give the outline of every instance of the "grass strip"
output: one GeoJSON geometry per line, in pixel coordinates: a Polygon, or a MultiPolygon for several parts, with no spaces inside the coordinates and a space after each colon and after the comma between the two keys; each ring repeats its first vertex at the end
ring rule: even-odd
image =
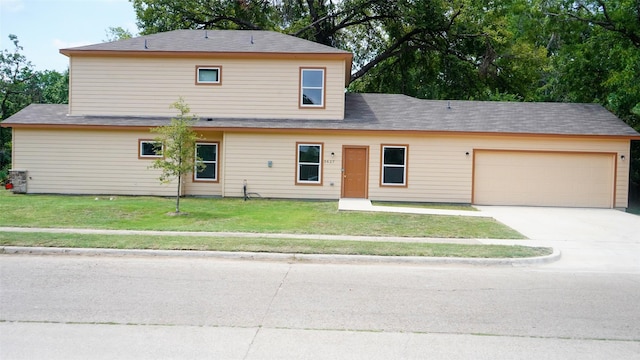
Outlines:
{"type": "Polygon", "coordinates": [[[502,245],[483,245],[428,243],[411,243],[325,240],[253,238],[217,237],[117,235],[71,234],[42,233],[0,232],[0,246],[31,246],[54,247],[133,249],[186,250],[226,251],[242,251],[255,252],[309,254],[377,255],[384,256],[464,257],[469,258],[518,258],[548,255],[553,252],[551,248],[502,245]]]}

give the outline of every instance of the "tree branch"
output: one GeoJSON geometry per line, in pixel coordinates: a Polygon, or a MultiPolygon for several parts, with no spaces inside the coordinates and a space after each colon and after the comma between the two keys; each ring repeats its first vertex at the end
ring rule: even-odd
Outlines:
{"type": "Polygon", "coordinates": [[[412,39],[412,37],[420,33],[422,31],[419,29],[414,29],[414,30],[406,34],[398,40],[383,52],[378,55],[373,59],[358,70],[358,71],[351,75],[350,83],[358,79],[363,76],[367,72],[379,63],[402,52],[399,49],[402,45],[412,39]]]}
{"type": "Polygon", "coordinates": [[[310,24],[306,26],[294,33],[290,34],[297,37],[304,32],[311,28],[316,27],[319,23],[327,20],[334,19],[348,12],[352,12],[350,15],[346,16],[343,22],[347,19],[352,19],[358,13],[357,10],[368,7],[368,6],[377,1],[378,0],[372,0],[360,5],[360,6],[342,10],[333,14],[328,14],[319,18],[313,20],[310,24]]]}
{"type": "Polygon", "coordinates": [[[207,21],[196,19],[192,17],[185,17],[185,19],[194,23],[201,25],[203,29],[206,28],[213,27],[224,28],[224,26],[220,26],[216,23],[223,21],[229,21],[234,23],[244,29],[257,30],[262,30],[262,28],[255,24],[236,17],[224,16],[217,16],[212,19],[207,21]]]}
{"type": "Polygon", "coordinates": [[[360,78],[379,63],[389,58],[396,56],[415,47],[408,47],[404,49],[399,48],[410,41],[416,41],[421,42],[423,46],[414,48],[424,48],[437,49],[457,56],[452,50],[447,47],[444,50],[437,46],[437,40],[439,37],[442,41],[442,33],[447,33],[451,28],[455,22],[456,18],[461,14],[463,7],[461,6],[451,17],[448,23],[441,29],[428,31],[425,29],[414,29],[403,36],[384,51],[378,55],[373,59],[363,66],[357,71],[351,75],[350,83],[360,78]],[[429,38],[435,41],[431,44],[428,44],[424,41],[415,38],[415,36],[422,33],[429,33],[429,38]]]}
{"type": "MultiPolygon", "coordinates": [[[[632,42],[635,47],[640,48],[640,34],[636,33],[629,29],[621,27],[612,20],[605,2],[601,0],[597,0],[597,3],[602,7],[603,15],[606,21],[596,20],[596,15],[583,5],[581,5],[578,9],[583,8],[591,17],[584,17],[572,12],[568,12],[565,14],[552,13],[548,12],[546,14],[550,16],[560,17],[565,16],[570,17],[568,18],[588,24],[596,25],[606,30],[618,33],[632,42]]],[[[638,19],[640,22],[640,0],[638,3],[639,10],[638,15],[638,19]]]]}
{"type": "Polygon", "coordinates": [[[334,27],[334,32],[338,32],[337,31],[347,27],[358,25],[370,22],[370,21],[387,19],[391,19],[394,17],[387,15],[380,15],[376,16],[368,16],[351,22],[347,22],[343,21],[339,24],[334,27]]]}

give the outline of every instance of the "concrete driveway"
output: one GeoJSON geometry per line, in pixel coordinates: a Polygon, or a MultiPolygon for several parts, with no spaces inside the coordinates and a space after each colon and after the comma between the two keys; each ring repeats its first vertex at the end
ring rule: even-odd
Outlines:
{"type": "Polygon", "coordinates": [[[482,211],[526,236],[534,243],[546,246],[554,246],[562,251],[561,261],[544,266],[547,268],[580,271],[634,273],[640,274],[640,216],[610,209],[560,208],[500,206],[476,206],[482,211]]]}

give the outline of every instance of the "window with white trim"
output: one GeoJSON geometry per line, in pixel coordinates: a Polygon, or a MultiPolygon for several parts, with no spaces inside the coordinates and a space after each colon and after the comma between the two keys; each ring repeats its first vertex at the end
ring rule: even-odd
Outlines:
{"type": "Polygon", "coordinates": [[[218,143],[196,143],[196,163],[194,171],[194,181],[218,181],[218,143]]]}
{"type": "Polygon", "coordinates": [[[321,184],[322,176],[322,144],[317,144],[297,143],[297,177],[296,182],[299,184],[321,184]]]}
{"type": "Polygon", "coordinates": [[[153,140],[139,140],[139,147],[138,158],[161,158],[163,155],[163,143],[153,140]]]}
{"type": "Polygon", "coordinates": [[[196,84],[207,85],[216,85],[220,84],[221,80],[221,68],[217,66],[196,66],[196,84]]]}
{"type": "Polygon", "coordinates": [[[407,162],[407,146],[383,145],[382,148],[382,160],[381,183],[382,185],[397,186],[406,186],[407,162]]]}
{"type": "Polygon", "coordinates": [[[325,79],[325,69],[308,69],[302,68],[300,74],[300,107],[324,107],[325,79]]]}

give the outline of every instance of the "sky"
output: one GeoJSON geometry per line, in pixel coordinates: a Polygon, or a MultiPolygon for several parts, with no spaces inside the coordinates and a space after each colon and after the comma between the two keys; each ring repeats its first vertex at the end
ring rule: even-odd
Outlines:
{"type": "Polygon", "coordinates": [[[11,33],[18,36],[19,44],[24,48],[21,52],[37,71],[52,70],[63,72],[68,68],[68,58],[59,53],[59,49],[100,43],[108,39],[107,30],[111,27],[121,27],[128,30],[136,36],[139,32],[136,26],[136,19],[132,4],[127,0],[0,0],[0,50],[14,51],[14,46],[8,37],[11,33]]]}

